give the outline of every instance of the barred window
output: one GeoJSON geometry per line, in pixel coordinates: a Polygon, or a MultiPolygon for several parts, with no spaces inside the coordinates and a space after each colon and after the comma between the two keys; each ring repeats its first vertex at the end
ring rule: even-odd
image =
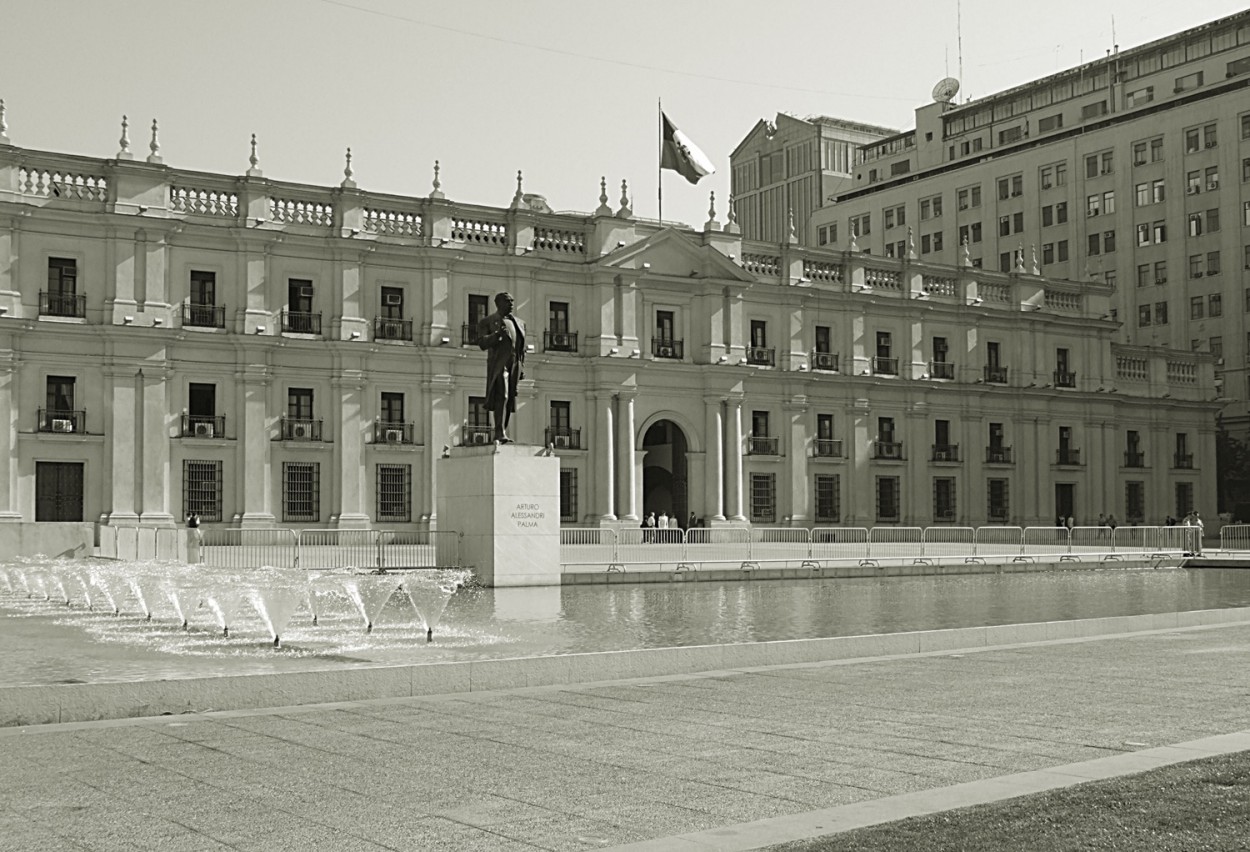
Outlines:
{"type": "Polygon", "coordinates": [[[1145,490],[1143,481],[1128,481],[1125,485],[1125,519],[1128,524],[1142,524],[1145,519],[1145,490]]]}
{"type": "Polygon", "coordinates": [[[183,460],[183,475],[184,517],[193,513],[198,515],[203,522],[221,522],[223,513],[222,504],[223,477],[222,473],[223,463],[219,461],[205,461],[183,460]]]}
{"type": "Polygon", "coordinates": [[[840,523],[840,489],[839,474],[820,474],[815,477],[815,518],[816,522],[833,523],[840,523]]]}
{"type": "Polygon", "coordinates": [[[283,521],[316,521],[320,519],[319,502],[319,463],[284,462],[282,467],[283,473],[283,521]]]}
{"type": "Polygon", "coordinates": [[[776,523],[776,500],[775,473],[751,473],[751,523],[776,523]]]}
{"type": "Polygon", "coordinates": [[[898,522],[900,518],[900,476],[877,476],[876,481],[876,521],[881,522],[898,522]]]}
{"type": "Polygon", "coordinates": [[[562,523],[576,523],[578,519],[578,499],[577,470],[573,468],[560,468],[560,519],[562,523]]]}
{"type": "Polygon", "coordinates": [[[933,482],[933,489],[934,501],[933,516],[935,521],[948,522],[954,521],[956,517],[956,480],[952,477],[934,477],[933,482]]]}
{"type": "Polygon", "coordinates": [[[993,522],[1006,523],[1009,518],[1009,480],[1002,478],[992,478],[987,481],[987,519],[993,522]]]}
{"type": "Polygon", "coordinates": [[[411,499],[412,487],[411,464],[377,464],[376,469],[376,520],[382,522],[411,522],[411,499]]]}

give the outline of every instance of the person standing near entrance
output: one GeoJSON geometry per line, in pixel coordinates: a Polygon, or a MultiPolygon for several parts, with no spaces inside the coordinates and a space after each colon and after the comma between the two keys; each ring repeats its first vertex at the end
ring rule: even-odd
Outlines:
{"type": "Polygon", "coordinates": [[[523,368],[526,350],[524,323],[512,313],[516,301],[509,292],[501,292],[495,296],[496,312],[483,318],[477,325],[477,346],[488,353],[487,370],[486,405],[492,416],[493,440],[501,444],[508,443],[512,440],[507,431],[511,415],[515,412],[518,383],[524,376],[523,368]]]}

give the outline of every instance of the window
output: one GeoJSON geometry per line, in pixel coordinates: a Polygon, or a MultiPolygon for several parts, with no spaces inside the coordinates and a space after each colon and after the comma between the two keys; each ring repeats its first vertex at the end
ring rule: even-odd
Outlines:
{"type": "Polygon", "coordinates": [[[380,398],[380,406],[379,419],[385,424],[405,424],[405,419],[404,403],[405,399],[403,392],[382,392],[380,398]]]}
{"type": "Polygon", "coordinates": [[[1047,243],[1042,245],[1042,264],[1044,265],[1049,264],[1054,262],[1055,258],[1054,243],[1047,243]]]}
{"type": "Polygon", "coordinates": [[[307,279],[293,279],[288,279],[288,300],[289,310],[294,313],[307,314],[312,312],[314,291],[313,282],[307,279]]]}
{"type": "Polygon", "coordinates": [[[1069,256],[1068,247],[1068,240],[1061,240],[1056,244],[1057,248],[1057,261],[1062,262],[1067,261],[1069,256]]]}
{"type": "Polygon", "coordinates": [[[1020,197],[1023,193],[1023,180],[1022,175],[1016,175],[1011,178],[1011,193],[1012,197],[1020,197]]]}
{"type": "Polygon", "coordinates": [[[383,522],[411,522],[411,491],[412,485],[411,464],[377,464],[376,469],[376,520],[383,522]]]}
{"type": "Polygon", "coordinates": [[[563,302],[549,301],[548,324],[548,331],[554,334],[567,334],[569,330],[569,303],[563,302]]]}
{"type": "Polygon", "coordinates": [[[1009,480],[1001,478],[992,478],[987,480],[987,519],[993,522],[1006,523],[1009,519],[1009,480]]]}
{"type": "Polygon", "coordinates": [[[319,504],[319,463],[297,462],[282,462],[283,494],[283,522],[315,522],[320,519],[319,504]]]}
{"type": "Polygon", "coordinates": [[[981,187],[979,186],[960,188],[957,193],[959,210],[981,207],[981,187]]]}
{"type": "Polygon", "coordinates": [[[1204,126],[1202,130],[1203,136],[1203,147],[1209,149],[1217,146],[1217,126],[1214,122],[1204,126]]]}
{"type": "Polygon", "coordinates": [[[1009,128],[999,131],[999,145],[1009,144],[1021,140],[1023,133],[1023,128],[1020,126],[1009,128]]]}
{"type": "Polygon", "coordinates": [[[1213,208],[1206,211],[1206,226],[1208,232],[1216,232],[1220,230],[1219,208],[1213,208]]]}
{"type": "Polygon", "coordinates": [[[859,216],[850,218],[848,224],[850,233],[855,236],[868,236],[871,231],[871,223],[870,214],[866,213],[859,216]]]}
{"type": "Polygon", "coordinates": [[[1098,216],[1102,211],[1101,205],[1102,199],[1101,194],[1095,193],[1087,197],[1087,217],[1098,216]]]}
{"type": "Polygon", "coordinates": [[[1163,284],[1167,283],[1168,277],[1167,264],[1166,260],[1154,262],[1154,284],[1163,284]]]}
{"type": "Polygon", "coordinates": [[[750,324],[751,346],[755,348],[767,348],[766,321],[758,320],[751,320],[750,324]]]}
{"type": "Polygon", "coordinates": [[[920,217],[922,221],[941,217],[942,213],[942,195],[938,195],[920,200],[920,217]]]}
{"type": "Polygon", "coordinates": [[[1198,254],[1189,256],[1189,278],[1201,277],[1204,275],[1202,255],[1198,254]]]}
{"type": "Polygon", "coordinates": [[[1131,108],[1145,104],[1153,101],[1154,97],[1153,86],[1149,86],[1126,93],[1125,98],[1125,104],[1126,108],[1131,108]]]}
{"type": "MultiPolygon", "coordinates": [[[[1103,273],[1103,279],[1106,285],[1112,288],[1117,287],[1117,272],[1114,270],[1108,270],[1103,273]]],[[[1112,312],[1114,317],[1115,310],[1113,307],[1112,312]]]]}
{"type": "Polygon", "coordinates": [[[1191,90],[1202,85],[1203,81],[1203,72],[1197,72],[1182,76],[1175,79],[1174,93],[1179,93],[1191,90]]]}
{"type": "Polygon", "coordinates": [[[1250,158],[1242,159],[1242,182],[1250,181],[1250,158]]]}
{"type": "Polygon", "coordinates": [[[1193,170],[1186,173],[1186,193],[1192,195],[1197,194],[1201,192],[1201,183],[1202,181],[1201,172],[1197,170],[1193,170]]]}
{"type": "Polygon", "coordinates": [[[1167,233],[1166,224],[1160,220],[1152,224],[1152,234],[1154,242],[1160,244],[1167,241],[1167,233]]]}
{"type": "Polygon", "coordinates": [[[1114,213],[1116,208],[1115,203],[1115,193],[1113,190],[1104,192],[1102,196],[1102,205],[1103,213],[1108,214],[1114,213]]]}
{"type": "MultiPolygon", "coordinates": [[[[1218,166],[1211,166],[1204,169],[1205,185],[1207,191],[1213,191],[1218,189],[1219,185],[1219,171],[1218,166]]],[[[1247,178],[1244,168],[1245,164],[1250,162],[1250,160],[1243,161],[1243,181],[1247,178]]]]}
{"type": "Polygon", "coordinates": [[[815,478],[815,521],[819,523],[840,523],[840,477],[836,474],[817,474],[815,478]]]}
{"type": "Polygon", "coordinates": [[[1222,316],[1222,294],[1210,294],[1208,300],[1208,315],[1213,318],[1222,316]]]}
{"type": "Polygon", "coordinates": [[[999,236],[1009,236],[1011,232],[1010,229],[1010,215],[1004,215],[999,218],[999,236]]]}
{"type": "Polygon", "coordinates": [[[1132,149],[1133,153],[1133,166],[1139,166],[1143,165],[1148,162],[1147,153],[1147,141],[1134,142],[1132,149]]]}
{"type": "Polygon", "coordinates": [[[1220,251],[1211,251],[1206,254],[1207,272],[1208,275],[1217,275],[1221,270],[1220,251]]]}
{"type": "Polygon", "coordinates": [[[1205,302],[1202,296],[1195,296],[1190,299],[1191,313],[1190,320],[1196,320],[1203,319],[1204,315],[1205,302]]]}
{"type": "Polygon", "coordinates": [[[1108,110],[1107,102],[1104,100],[1084,105],[1081,111],[1082,119],[1086,120],[1099,117],[1106,114],[1108,110]]]}
{"type": "Polygon", "coordinates": [[[1151,162],[1156,162],[1162,160],[1164,155],[1163,141],[1163,137],[1158,137],[1150,141],[1150,158],[1151,162]]]}
{"type": "Polygon", "coordinates": [[[897,522],[900,518],[900,478],[896,476],[877,476],[876,481],[876,521],[881,522],[897,522]]]}
{"type": "Polygon", "coordinates": [[[828,230],[825,226],[818,228],[818,244],[823,246],[828,244],[828,230]]]}
{"type": "Polygon", "coordinates": [[[1154,283],[1151,277],[1151,268],[1149,264],[1141,264],[1137,266],[1137,287],[1144,287],[1154,283]]]}
{"type": "Polygon", "coordinates": [[[1000,271],[1006,273],[1012,272],[1013,267],[1013,256],[1011,252],[1002,252],[1000,255],[1000,271]]]}
{"type": "Polygon", "coordinates": [[[1151,307],[1148,303],[1144,305],[1139,306],[1138,325],[1140,327],[1147,327],[1151,325],[1151,307]]]}
{"type": "Polygon", "coordinates": [[[1155,305],[1155,325],[1168,325],[1168,306],[1167,302],[1157,302],[1155,305]]]}
{"type": "Polygon", "coordinates": [[[776,502],[775,473],[751,473],[751,523],[776,523],[776,502]]]}
{"type": "Polygon", "coordinates": [[[1055,220],[1056,224],[1066,223],[1068,221],[1067,208],[1067,202],[1059,202],[1055,204],[1055,220]]]}
{"type": "Polygon", "coordinates": [[[479,322],[490,314],[489,296],[478,294],[469,294],[467,308],[467,328],[472,338],[476,338],[476,328],[479,322]]]}
{"type": "Polygon", "coordinates": [[[762,410],[754,410],[752,413],[752,431],[751,433],[753,437],[769,437],[769,412],[762,410]]]}
{"type": "Polygon", "coordinates": [[[578,489],[577,470],[572,468],[560,468],[560,522],[565,523],[576,523],[578,519],[578,489]]]}
{"type": "Polygon", "coordinates": [[[926,234],[921,237],[921,250],[922,254],[928,254],[931,250],[931,242],[930,235],[926,234]]]}
{"type": "Polygon", "coordinates": [[[1097,177],[1099,173],[1099,159],[1098,155],[1090,155],[1085,158],[1086,178],[1089,179],[1097,177]]]}
{"type": "Polygon", "coordinates": [[[52,316],[85,317],[84,297],[77,294],[77,260],[70,258],[49,257],[48,262],[48,274],[47,291],[41,298],[40,313],[52,316]]]}
{"type": "Polygon", "coordinates": [[[1010,196],[1010,178],[1000,178],[997,182],[999,200],[1007,200],[1010,196]]]}
{"type": "Polygon", "coordinates": [[[1218,360],[1223,358],[1222,340],[1222,336],[1214,336],[1209,338],[1208,345],[1209,350],[1213,357],[1218,360]]]}
{"type": "Polygon", "coordinates": [[[211,461],[183,460],[183,516],[197,514],[203,522],[221,522],[223,518],[222,496],[223,488],[222,461],[211,461]]]}
{"type": "Polygon", "coordinates": [[[189,278],[189,302],[192,306],[203,307],[216,306],[216,272],[207,271],[191,270],[189,278]]]}
{"type": "Polygon", "coordinates": [[[883,227],[888,230],[896,226],[902,226],[906,224],[905,210],[905,206],[901,205],[896,207],[886,208],[883,212],[883,227]]]}
{"type": "Polygon", "coordinates": [[[1116,251],[1115,230],[1103,232],[1103,249],[1104,253],[1112,253],[1116,251]]]}
{"type": "Polygon", "coordinates": [[[935,521],[953,522],[956,518],[956,479],[952,477],[933,477],[933,493],[934,497],[933,510],[933,516],[935,521]]]}
{"type": "Polygon", "coordinates": [[[1039,176],[1039,181],[1041,189],[1048,189],[1054,186],[1054,165],[1050,166],[1045,166],[1040,169],[1039,176]]]}
{"type": "Polygon", "coordinates": [[[1042,208],[1042,225],[1045,227],[1053,225],[1053,205],[1047,205],[1042,208]]]}
{"type": "Polygon", "coordinates": [[[1038,131],[1043,133],[1062,128],[1063,124],[1063,117],[1062,113],[1052,115],[1038,119],[1038,131]]]}
{"type": "Polygon", "coordinates": [[[1176,517],[1183,517],[1194,509],[1193,486],[1193,482],[1178,482],[1175,489],[1176,499],[1176,517]]]}
{"type": "Polygon", "coordinates": [[[1240,133],[1242,139],[1250,139],[1250,113],[1247,113],[1240,116],[1240,133]]]}
{"type": "Polygon", "coordinates": [[[1151,193],[1152,203],[1158,203],[1164,201],[1166,197],[1165,184],[1164,179],[1158,179],[1151,182],[1151,193]]]}
{"type": "Polygon", "coordinates": [[[1144,522],[1145,516],[1145,492],[1144,483],[1140,481],[1125,481],[1125,519],[1128,524],[1140,524],[1144,522]]]}
{"type": "Polygon", "coordinates": [[[1012,229],[1014,233],[1021,233],[1024,229],[1023,212],[1017,212],[1012,214],[1012,229]]]}
{"type": "Polygon", "coordinates": [[[1186,153],[1195,153],[1201,149],[1200,132],[1199,128],[1191,128],[1185,131],[1185,149],[1186,153]]]}
{"type": "Polygon", "coordinates": [[[549,403],[549,426],[554,434],[568,435],[571,428],[571,401],[554,400],[549,403]]]}
{"type": "Polygon", "coordinates": [[[1101,253],[1101,239],[1100,234],[1096,233],[1088,235],[1088,249],[1087,253],[1090,255],[1097,255],[1101,253]]]}
{"type": "Polygon", "coordinates": [[[982,230],[981,223],[977,222],[969,225],[962,225],[959,229],[959,244],[978,243],[982,241],[982,230]]]}

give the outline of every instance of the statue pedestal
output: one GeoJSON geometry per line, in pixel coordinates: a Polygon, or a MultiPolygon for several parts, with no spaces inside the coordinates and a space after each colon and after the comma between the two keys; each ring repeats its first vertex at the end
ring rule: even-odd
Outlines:
{"type": "Polygon", "coordinates": [[[472,569],[480,582],[493,587],[561,585],[560,549],[559,457],[545,455],[543,448],[519,444],[491,445],[479,447],[457,447],[448,458],[438,460],[436,502],[439,528],[461,532],[461,563],[472,569]]]}

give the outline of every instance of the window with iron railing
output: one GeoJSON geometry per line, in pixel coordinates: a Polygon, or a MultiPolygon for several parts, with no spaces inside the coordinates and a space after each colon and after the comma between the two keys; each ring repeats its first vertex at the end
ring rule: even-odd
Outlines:
{"type": "Polygon", "coordinates": [[[85,410],[53,409],[42,409],[38,409],[37,431],[44,432],[87,434],[85,419],[85,410]]]}
{"type": "Polygon", "coordinates": [[[319,463],[299,462],[282,462],[282,521],[287,522],[316,522],[320,520],[319,501],[320,495],[319,472],[319,463]]]}
{"type": "Polygon", "coordinates": [[[39,312],[41,316],[50,316],[76,318],[85,318],[85,295],[79,295],[71,293],[41,292],[39,293],[40,303],[39,312]]]}
{"type": "Polygon", "coordinates": [[[1056,387],[1063,387],[1072,388],[1076,387],[1076,373],[1056,370],[1053,375],[1054,377],[1054,383],[1056,387]]]}
{"type": "Polygon", "coordinates": [[[181,436],[193,438],[225,438],[225,415],[182,414],[181,419],[181,436]]]}
{"type": "Polygon", "coordinates": [[[876,481],[876,518],[878,522],[897,522],[900,518],[901,509],[900,502],[900,478],[896,476],[877,476],[876,481]]]}
{"type": "Polygon", "coordinates": [[[775,436],[768,436],[750,435],[748,441],[748,452],[752,455],[769,455],[774,456],[779,454],[779,438],[775,436]]]}
{"type": "Polygon", "coordinates": [[[986,451],[986,463],[993,464],[1013,464],[1012,448],[1003,446],[987,446],[986,451]]]}
{"type": "Polygon", "coordinates": [[[959,462],[959,444],[933,444],[931,448],[931,460],[935,462],[959,462]]]}
{"type": "Polygon", "coordinates": [[[396,319],[379,316],[374,318],[373,336],[375,340],[392,340],[413,341],[412,320],[396,319]]]}
{"type": "Polygon", "coordinates": [[[903,460],[903,443],[898,441],[883,441],[879,440],[873,442],[873,456],[876,459],[887,460],[903,460]]]}
{"type": "Polygon", "coordinates": [[[560,468],[560,523],[576,523],[578,519],[578,471],[574,468],[560,468]]]}
{"type": "Polygon", "coordinates": [[[684,356],[684,341],[667,338],[653,338],[652,343],[652,355],[656,358],[681,360],[684,356]]]}
{"type": "Polygon", "coordinates": [[[296,333],[320,335],[322,327],[321,322],[322,316],[320,312],[302,311],[295,311],[283,310],[281,314],[281,332],[286,333],[296,333]]]}
{"type": "Polygon", "coordinates": [[[1061,465],[1076,466],[1081,465],[1079,449],[1071,448],[1060,448],[1057,452],[1057,464],[1061,465]]]}
{"type": "Polygon", "coordinates": [[[223,461],[193,460],[183,460],[183,518],[193,514],[198,515],[201,522],[221,522],[223,518],[223,461]]]}
{"type": "Polygon", "coordinates": [[[811,365],[812,369],[817,371],[838,372],[839,368],[839,357],[838,353],[814,351],[811,355],[811,365]]]}
{"type": "Polygon", "coordinates": [[[772,348],[751,346],[746,349],[747,364],[763,366],[774,366],[775,354],[775,350],[772,348]]]}
{"type": "Polygon", "coordinates": [[[545,445],[553,447],[558,450],[563,449],[578,450],[582,449],[581,434],[581,427],[559,426],[552,426],[545,430],[544,439],[545,445]]]}
{"type": "Polygon", "coordinates": [[[984,369],[984,380],[987,383],[1000,384],[1006,384],[1008,379],[1008,368],[1000,366],[986,366],[984,369]]]}
{"type": "Polygon", "coordinates": [[[933,517],[936,522],[952,522],[956,520],[956,480],[952,477],[933,477],[933,517]]]}
{"type": "Polygon", "coordinates": [[[1126,451],[1124,455],[1124,466],[1127,468],[1141,468],[1145,466],[1145,456],[1143,452],[1137,451],[1126,451]]]}
{"type": "Polygon", "coordinates": [[[381,522],[406,523],[411,521],[411,501],[412,483],[411,464],[377,464],[376,469],[376,519],[381,522]]]}
{"type": "Polygon", "coordinates": [[[182,325],[188,327],[219,328],[225,328],[225,305],[183,303],[182,308],[182,325]]]}
{"type": "Polygon", "coordinates": [[[873,359],[873,372],[878,375],[898,375],[898,358],[892,357],[875,356],[873,359]]]}
{"type": "Polygon", "coordinates": [[[1009,519],[1009,480],[1001,478],[992,478],[987,480],[987,520],[998,523],[1006,523],[1009,519]]]}
{"type": "Polygon", "coordinates": [[[955,375],[955,366],[952,362],[938,361],[933,361],[929,363],[929,369],[930,377],[934,379],[954,379],[955,375]]]}
{"type": "Polygon", "coordinates": [[[814,456],[822,458],[841,458],[843,455],[843,443],[841,439],[823,438],[818,438],[814,440],[813,448],[814,456]]]}
{"type": "Polygon", "coordinates": [[[816,474],[815,479],[815,498],[814,505],[815,521],[819,523],[838,523],[840,519],[840,478],[838,474],[816,474]]]}
{"type": "Polygon", "coordinates": [[[750,480],[751,490],[751,522],[771,524],[776,523],[776,478],[774,473],[753,473],[750,480]]]}
{"type": "Polygon", "coordinates": [[[373,444],[414,444],[415,425],[412,421],[394,420],[379,418],[373,423],[373,444]]]}
{"type": "Polygon", "coordinates": [[[543,341],[544,352],[559,352],[576,353],[578,349],[578,332],[545,330],[543,341]]]}
{"type": "Polygon", "coordinates": [[[322,420],[318,419],[283,416],[280,422],[280,440],[287,441],[323,441],[322,420]]]}

